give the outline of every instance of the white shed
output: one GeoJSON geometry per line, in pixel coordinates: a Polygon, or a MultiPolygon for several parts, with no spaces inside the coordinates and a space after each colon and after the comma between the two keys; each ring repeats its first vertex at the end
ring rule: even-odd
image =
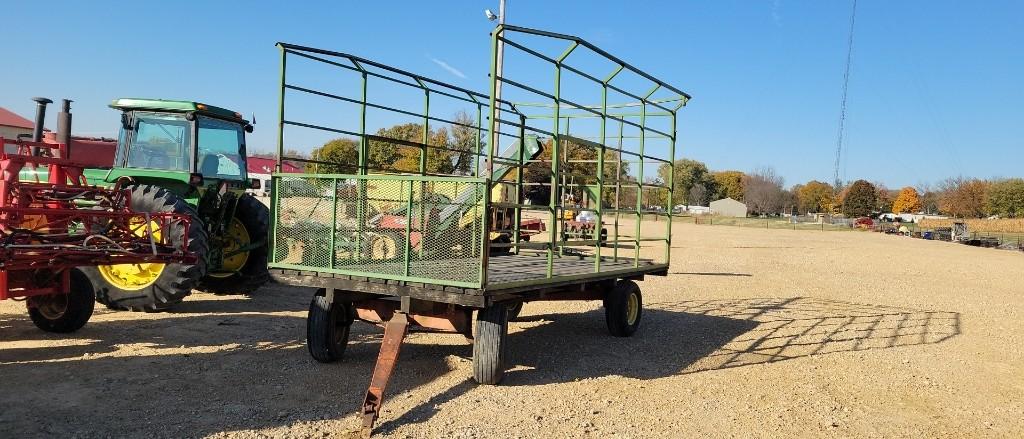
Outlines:
{"type": "Polygon", "coordinates": [[[710,202],[710,209],[712,214],[717,215],[731,217],[747,217],[747,206],[742,202],[729,198],[725,198],[710,202]]]}

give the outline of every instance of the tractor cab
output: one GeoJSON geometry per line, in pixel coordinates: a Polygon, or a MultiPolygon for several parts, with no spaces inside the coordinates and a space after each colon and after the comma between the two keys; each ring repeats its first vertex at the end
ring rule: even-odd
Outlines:
{"type": "Polygon", "coordinates": [[[136,178],[165,180],[164,184],[201,186],[215,182],[226,182],[229,189],[243,189],[247,188],[245,132],[252,132],[252,126],[238,113],[226,109],[190,101],[122,98],[112,102],[110,107],[122,111],[121,126],[113,168],[104,179],[111,181],[125,175],[136,178]]]}

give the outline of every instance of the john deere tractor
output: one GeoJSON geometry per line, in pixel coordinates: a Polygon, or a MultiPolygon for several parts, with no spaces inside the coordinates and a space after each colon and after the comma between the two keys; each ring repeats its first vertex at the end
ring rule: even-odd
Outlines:
{"type": "MultiPolygon", "coordinates": [[[[95,184],[114,184],[119,181],[131,187],[131,205],[135,211],[187,213],[193,217],[187,236],[189,249],[201,255],[196,264],[130,264],[89,267],[84,271],[94,285],[98,300],[111,308],[154,311],[168,308],[190,294],[193,288],[218,294],[239,294],[252,292],[268,280],[266,239],[268,235],[269,212],[267,207],[244,191],[247,187],[245,132],[252,132],[253,126],[237,112],[195,102],[151,99],[117,99],[109,106],[121,112],[121,128],[112,167],[85,170],[86,177],[95,184]]],[[[145,224],[145,219],[139,218],[140,226],[145,224]]]]}

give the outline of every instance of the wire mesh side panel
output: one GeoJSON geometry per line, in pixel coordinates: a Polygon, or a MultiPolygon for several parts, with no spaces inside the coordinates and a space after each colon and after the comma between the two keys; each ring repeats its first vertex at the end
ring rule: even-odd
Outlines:
{"type": "Polygon", "coordinates": [[[324,250],[328,248],[333,225],[331,210],[335,200],[332,180],[323,180],[301,176],[274,177],[276,228],[273,238],[273,252],[271,260],[272,264],[284,264],[312,269],[328,269],[332,267],[329,253],[324,250]]]}
{"type": "Polygon", "coordinates": [[[367,277],[476,288],[481,284],[483,238],[483,205],[486,183],[481,179],[374,175],[369,176],[296,174],[275,177],[277,222],[273,238],[274,250],[272,266],[367,277]]]}

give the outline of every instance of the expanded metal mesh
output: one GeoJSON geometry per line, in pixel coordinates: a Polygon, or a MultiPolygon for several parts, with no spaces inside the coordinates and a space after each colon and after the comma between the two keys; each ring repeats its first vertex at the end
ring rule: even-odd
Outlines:
{"type": "Polygon", "coordinates": [[[406,176],[321,176],[296,175],[275,177],[277,224],[273,239],[273,264],[301,269],[417,282],[479,287],[483,262],[483,206],[486,184],[482,180],[449,178],[440,180],[430,177],[406,176]]]}

